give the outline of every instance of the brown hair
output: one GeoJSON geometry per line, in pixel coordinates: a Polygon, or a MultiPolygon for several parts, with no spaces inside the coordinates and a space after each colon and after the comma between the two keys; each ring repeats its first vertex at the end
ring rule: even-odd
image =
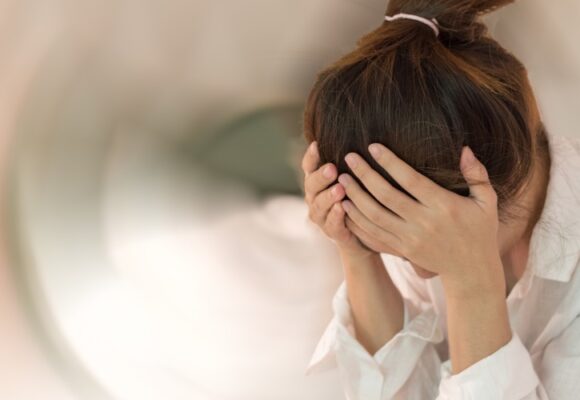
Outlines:
{"type": "Polygon", "coordinates": [[[498,211],[501,222],[513,215],[506,209],[528,182],[536,162],[547,153],[548,140],[527,75],[527,71],[520,61],[488,35],[487,27],[479,20],[481,15],[513,2],[509,0],[391,0],[387,9],[387,16],[402,12],[438,19],[440,31],[438,38],[429,26],[413,20],[384,21],[381,26],[359,39],[355,50],[345,55],[319,73],[307,101],[304,113],[304,134],[308,142],[318,141],[321,165],[331,162],[337,165],[339,174],[347,172],[369,193],[345,163],[344,156],[350,152],[357,152],[390,183],[411,197],[370,155],[367,148],[373,142],[382,143],[408,164],[443,187],[460,195],[469,196],[469,189],[459,169],[459,160],[462,146],[468,145],[487,169],[492,184],[498,196],[498,211]]]}

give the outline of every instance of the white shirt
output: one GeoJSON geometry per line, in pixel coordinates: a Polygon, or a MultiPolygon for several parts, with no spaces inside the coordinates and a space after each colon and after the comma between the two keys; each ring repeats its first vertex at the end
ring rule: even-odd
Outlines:
{"type": "Polygon", "coordinates": [[[342,281],[333,299],[333,317],[322,336],[306,370],[307,375],[338,367],[344,391],[349,400],[377,400],[398,399],[415,400],[442,399],[499,400],[555,400],[580,399],[580,139],[548,134],[552,162],[544,209],[532,233],[527,268],[506,299],[513,336],[510,342],[495,352],[453,376],[448,352],[445,298],[440,276],[425,280],[417,276],[409,262],[389,254],[381,253],[388,273],[404,297],[404,328],[372,355],[357,341],[348,300],[346,282],[342,281]]]}

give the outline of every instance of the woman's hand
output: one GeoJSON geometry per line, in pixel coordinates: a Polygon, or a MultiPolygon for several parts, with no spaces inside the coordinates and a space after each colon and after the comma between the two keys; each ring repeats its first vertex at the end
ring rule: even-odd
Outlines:
{"type": "Polygon", "coordinates": [[[337,170],[333,163],[328,163],[316,169],[319,162],[319,155],[316,142],[312,142],[302,159],[302,168],[305,175],[304,184],[305,200],[309,207],[309,219],[321,228],[326,235],[336,243],[342,255],[355,258],[376,255],[375,251],[365,246],[345,225],[345,219],[346,215],[340,201],[345,197],[345,191],[341,184],[337,183],[329,187],[330,184],[336,180],[337,170]]]}
{"type": "Polygon", "coordinates": [[[385,248],[390,248],[403,257],[429,271],[440,275],[446,288],[455,293],[467,294],[471,290],[505,290],[504,276],[497,239],[498,225],[497,196],[490,183],[486,168],[475,157],[469,147],[463,147],[460,168],[470,188],[471,197],[463,197],[445,189],[410,167],[386,147],[377,143],[368,147],[375,159],[401,186],[419,201],[413,199],[395,188],[355,153],[349,153],[345,158],[350,168],[373,196],[368,195],[348,174],[342,174],[339,179],[351,201],[345,200],[343,204],[349,216],[357,227],[352,229],[354,233],[362,232],[380,241],[385,248]]]}

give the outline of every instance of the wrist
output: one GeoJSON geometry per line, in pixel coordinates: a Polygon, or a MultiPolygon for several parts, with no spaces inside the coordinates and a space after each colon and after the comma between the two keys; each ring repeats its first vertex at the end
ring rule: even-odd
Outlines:
{"type": "Polygon", "coordinates": [[[342,252],[340,255],[345,275],[353,275],[351,276],[363,275],[367,276],[374,275],[378,273],[386,272],[383,261],[379,253],[367,254],[362,254],[362,255],[354,253],[342,252]]]}
{"type": "Polygon", "coordinates": [[[342,256],[351,259],[355,259],[362,258],[366,259],[378,256],[380,253],[375,250],[370,248],[366,245],[358,238],[351,233],[350,239],[346,242],[338,243],[337,244],[338,249],[342,256]]]}
{"type": "Polygon", "coordinates": [[[501,260],[489,260],[478,263],[478,268],[466,268],[465,273],[460,276],[454,275],[441,275],[441,281],[444,288],[445,296],[449,299],[459,298],[460,299],[488,297],[492,298],[499,296],[503,299],[505,298],[506,286],[505,277],[501,260]]]}
{"type": "Polygon", "coordinates": [[[497,292],[476,292],[472,295],[460,298],[452,295],[446,297],[448,335],[450,360],[452,360],[453,374],[457,374],[476,362],[493,353],[510,341],[512,334],[507,305],[504,295],[497,292]]]}
{"type": "Polygon", "coordinates": [[[357,250],[350,250],[343,248],[338,247],[338,251],[340,256],[342,260],[348,261],[355,264],[358,263],[363,263],[373,261],[380,259],[380,253],[370,250],[363,250],[365,249],[357,250]]]}

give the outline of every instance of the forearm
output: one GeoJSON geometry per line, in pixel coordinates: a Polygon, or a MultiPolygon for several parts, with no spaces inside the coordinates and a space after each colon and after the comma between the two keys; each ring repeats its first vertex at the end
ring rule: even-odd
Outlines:
{"type": "Polygon", "coordinates": [[[342,256],[343,266],[349,301],[351,307],[357,339],[370,354],[374,355],[377,351],[403,328],[403,301],[399,291],[392,281],[379,254],[366,258],[353,258],[346,256],[342,256]]]}
{"type": "Polygon", "coordinates": [[[492,267],[497,271],[497,280],[494,284],[479,288],[474,287],[461,293],[449,289],[445,290],[447,309],[447,321],[449,350],[453,375],[456,374],[495,352],[509,342],[512,335],[505,296],[505,286],[501,264],[492,267]]]}

